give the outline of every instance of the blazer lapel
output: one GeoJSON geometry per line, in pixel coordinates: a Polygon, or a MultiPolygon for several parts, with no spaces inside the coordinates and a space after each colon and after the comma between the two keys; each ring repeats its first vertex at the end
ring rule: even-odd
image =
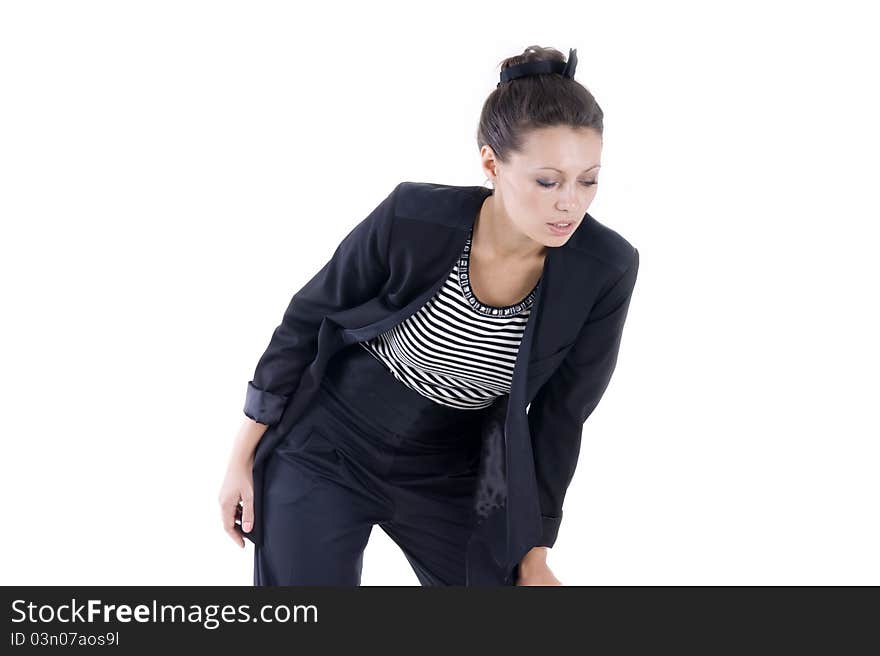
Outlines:
{"type": "Polygon", "coordinates": [[[524,400],[528,403],[565,357],[576,340],[579,329],[586,317],[587,308],[583,298],[583,287],[578,281],[583,280],[584,273],[577,255],[569,246],[569,242],[562,246],[548,249],[540,287],[540,299],[536,299],[529,322],[535,324],[528,341],[519,347],[527,353],[528,367],[523,376],[525,387],[524,400]]]}

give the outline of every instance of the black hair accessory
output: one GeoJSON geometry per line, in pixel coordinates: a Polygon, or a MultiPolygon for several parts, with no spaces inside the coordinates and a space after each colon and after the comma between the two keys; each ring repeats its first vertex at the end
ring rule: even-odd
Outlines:
{"type": "Polygon", "coordinates": [[[536,74],[559,73],[565,77],[573,79],[577,63],[576,49],[570,49],[568,59],[565,63],[554,60],[542,60],[522,63],[510,66],[501,72],[500,76],[500,80],[496,87],[505,82],[522,77],[536,74]]]}

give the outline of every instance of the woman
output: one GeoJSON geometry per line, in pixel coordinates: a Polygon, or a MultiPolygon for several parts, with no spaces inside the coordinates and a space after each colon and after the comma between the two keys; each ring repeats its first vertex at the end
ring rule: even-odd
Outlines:
{"type": "Polygon", "coordinates": [[[255,544],[254,585],[360,585],[364,550],[373,526],[378,524],[401,547],[423,585],[561,585],[545,561],[560,528],[563,498],[575,470],[583,424],[602,396],[614,369],[638,267],[638,251],[624,238],[586,213],[596,193],[602,143],[602,112],[590,92],[573,79],[577,54],[571,49],[567,60],[555,49],[533,47],[503,62],[499,84],[483,105],[477,138],[483,167],[494,188],[403,182],[346,236],[324,267],[294,296],[248,384],[244,422],[235,443],[219,499],[225,531],[242,547],[246,536],[255,544]]]}

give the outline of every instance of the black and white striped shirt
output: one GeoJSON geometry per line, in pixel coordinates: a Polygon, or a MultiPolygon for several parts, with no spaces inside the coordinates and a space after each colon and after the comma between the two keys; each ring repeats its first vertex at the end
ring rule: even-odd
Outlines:
{"type": "Polygon", "coordinates": [[[373,355],[400,381],[415,391],[440,404],[461,409],[479,409],[490,405],[499,396],[510,391],[514,364],[522,337],[540,281],[524,298],[512,305],[501,307],[486,305],[478,300],[470,287],[468,268],[472,232],[450,275],[434,297],[406,320],[360,345],[373,355]]]}

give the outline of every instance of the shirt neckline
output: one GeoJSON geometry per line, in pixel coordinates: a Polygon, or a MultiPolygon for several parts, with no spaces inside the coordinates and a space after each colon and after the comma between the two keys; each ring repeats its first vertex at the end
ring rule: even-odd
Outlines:
{"type": "Polygon", "coordinates": [[[473,227],[468,232],[465,244],[460,257],[458,271],[459,284],[465,298],[474,310],[483,315],[500,317],[516,315],[532,306],[541,280],[540,278],[531,291],[519,301],[513,304],[505,306],[494,306],[483,303],[475,295],[469,283],[469,258],[471,246],[473,227]]]}

